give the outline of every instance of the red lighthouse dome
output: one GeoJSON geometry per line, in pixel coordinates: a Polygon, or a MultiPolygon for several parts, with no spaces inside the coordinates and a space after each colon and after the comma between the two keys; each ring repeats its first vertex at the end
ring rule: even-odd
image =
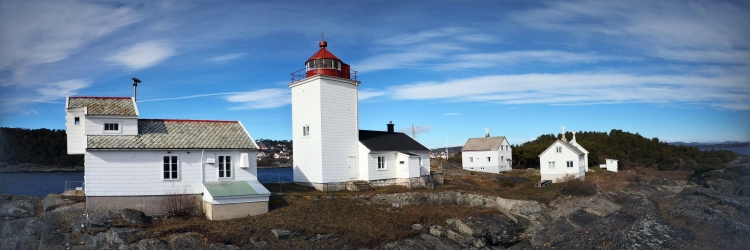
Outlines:
{"type": "Polygon", "coordinates": [[[306,77],[310,77],[318,75],[323,75],[351,79],[350,66],[344,63],[337,57],[326,49],[328,43],[324,40],[319,43],[320,50],[307,60],[305,65],[306,77]]]}

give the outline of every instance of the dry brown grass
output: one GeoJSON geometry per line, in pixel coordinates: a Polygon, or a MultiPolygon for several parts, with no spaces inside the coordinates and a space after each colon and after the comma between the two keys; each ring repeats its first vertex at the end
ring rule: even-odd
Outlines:
{"type": "Polygon", "coordinates": [[[375,205],[367,205],[360,201],[342,199],[309,201],[301,198],[287,197],[288,205],[271,211],[267,214],[224,221],[210,221],[202,217],[174,218],[156,221],[143,231],[144,235],[163,237],[173,233],[192,232],[200,233],[210,242],[218,242],[240,246],[245,246],[254,241],[266,241],[271,244],[271,249],[307,249],[324,247],[330,249],[339,249],[345,247],[352,249],[364,247],[370,248],[379,246],[385,243],[404,239],[423,233],[411,230],[412,224],[417,223],[427,226],[434,224],[443,224],[447,218],[463,218],[473,215],[498,212],[494,209],[484,208],[476,208],[448,205],[419,205],[394,208],[375,205]],[[276,240],[270,229],[286,229],[300,235],[287,240],[276,240]],[[318,234],[335,234],[334,238],[320,243],[315,243],[305,239],[318,234]]]}

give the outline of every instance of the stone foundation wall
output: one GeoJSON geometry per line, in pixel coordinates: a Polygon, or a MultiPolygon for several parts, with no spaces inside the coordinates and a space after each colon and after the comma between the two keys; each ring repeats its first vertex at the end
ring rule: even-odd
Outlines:
{"type": "Polygon", "coordinates": [[[231,204],[213,204],[203,201],[203,209],[204,213],[208,219],[213,220],[223,220],[230,219],[239,218],[252,215],[257,215],[264,214],[268,212],[268,202],[251,202],[231,204]]]}
{"type": "MultiPolygon", "coordinates": [[[[426,187],[426,177],[414,177],[412,178],[396,178],[376,180],[368,181],[371,186],[375,187],[400,186],[404,186],[412,188],[417,187],[426,187]]],[[[294,183],[298,185],[312,187],[318,190],[325,191],[334,191],[353,190],[353,186],[352,182],[324,183],[298,182],[294,183]]]]}
{"type": "MultiPolygon", "coordinates": [[[[126,208],[139,210],[149,215],[159,214],[163,214],[166,212],[163,205],[165,199],[170,196],[88,196],[86,199],[86,209],[90,211],[101,210],[121,210],[126,208]]],[[[188,194],[188,199],[194,203],[199,212],[201,208],[202,198],[202,194],[188,194]]]]}

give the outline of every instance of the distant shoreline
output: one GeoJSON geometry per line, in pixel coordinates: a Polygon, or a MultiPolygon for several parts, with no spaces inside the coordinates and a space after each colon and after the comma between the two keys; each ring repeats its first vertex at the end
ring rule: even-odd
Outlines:
{"type": "Polygon", "coordinates": [[[55,166],[45,165],[41,165],[30,163],[15,163],[11,164],[5,163],[0,163],[0,173],[29,173],[56,172],[84,172],[84,166],[61,167],[55,166]]]}
{"type": "Polygon", "coordinates": [[[257,168],[267,169],[276,168],[291,168],[291,166],[278,167],[276,166],[258,166],[257,168]]]}

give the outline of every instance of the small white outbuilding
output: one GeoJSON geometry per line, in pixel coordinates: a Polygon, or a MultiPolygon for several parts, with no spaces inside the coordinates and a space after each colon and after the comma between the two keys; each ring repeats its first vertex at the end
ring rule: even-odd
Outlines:
{"type": "Polygon", "coordinates": [[[614,159],[605,159],[606,163],[606,168],[608,171],[617,172],[618,170],[618,160],[614,159]]]}

